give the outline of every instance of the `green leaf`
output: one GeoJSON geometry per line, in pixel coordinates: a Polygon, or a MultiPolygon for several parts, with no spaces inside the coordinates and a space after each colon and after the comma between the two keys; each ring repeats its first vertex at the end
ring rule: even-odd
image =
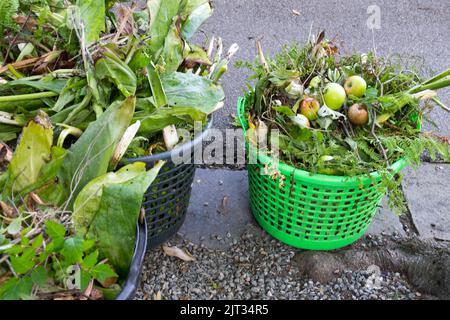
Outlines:
{"type": "Polygon", "coordinates": [[[45,223],[45,231],[48,236],[53,240],[53,250],[60,248],[61,248],[64,242],[66,231],[65,227],[63,225],[51,220],[47,220],[45,223]]]}
{"type": "Polygon", "coordinates": [[[106,264],[98,264],[90,272],[94,279],[98,280],[99,282],[103,282],[108,279],[110,278],[114,278],[118,277],[118,276],[110,266],[106,264]]]}
{"type": "Polygon", "coordinates": [[[151,38],[149,42],[148,48],[149,52],[153,57],[153,61],[157,61],[159,56],[158,51],[163,47],[168,33],[173,22],[174,18],[178,13],[180,6],[181,1],[177,0],[149,0],[147,3],[150,14],[150,27],[149,25],[150,34],[149,34],[151,38]]]}
{"type": "Polygon", "coordinates": [[[66,260],[67,263],[70,264],[78,263],[82,261],[83,251],[83,238],[78,236],[76,237],[72,237],[65,240],[64,243],[61,253],[66,260]]]}
{"type": "Polygon", "coordinates": [[[139,133],[144,134],[150,134],[158,132],[164,128],[170,125],[184,124],[188,123],[193,125],[195,121],[199,121],[205,124],[207,117],[207,115],[201,111],[195,108],[189,107],[172,107],[168,108],[160,108],[156,110],[156,111],[149,115],[145,112],[140,112],[135,114],[134,121],[141,120],[141,125],[139,129],[139,133]]]}
{"type": "Polygon", "coordinates": [[[117,87],[125,97],[134,96],[136,91],[137,79],[135,73],[122,61],[111,52],[104,52],[105,57],[98,60],[95,66],[96,75],[100,80],[107,79],[116,85],[117,87]]]}
{"type": "Polygon", "coordinates": [[[183,22],[182,27],[182,35],[184,39],[189,40],[196,32],[205,21],[212,15],[213,11],[210,4],[208,0],[187,0],[188,3],[185,9],[189,10],[187,19],[183,22]]]}
{"type": "Polygon", "coordinates": [[[85,39],[87,46],[98,40],[101,32],[105,31],[105,0],[77,0],[76,3],[80,10],[80,17],[84,24],[85,30],[85,39]]]}
{"type": "MultiPolygon", "coordinates": [[[[83,221],[91,221],[89,226],[80,225],[83,228],[88,229],[87,239],[96,239],[96,246],[102,258],[107,258],[109,262],[122,277],[126,277],[134,253],[136,236],[136,226],[144,194],[158,173],[163,163],[158,163],[150,171],[145,171],[144,165],[135,163],[121,169],[121,182],[111,178],[110,174],[104,175],[105,182],[101,183],[100,179],[93,184],[98,185],[102,185],[101,199],[99,204],[91,207],[93,211],[98,205],[98,209],[94,212],[83,211],[83,215],[89,217],[83,221]],[[130,170],[127,175],[127,168],[130,170]],[[139,170],[141,173],[137,174],[139,170]]],[[[95,188],[92,184],[85,187],[88,188],[95,188]]],[[[79,195],[84,197],[83,192],[79,195]]]]}
{"type": "Polygon", "coordinates": [[[61,111],[64,107],[74,100],[79,90],[86,86],[87,82],[85,79],[81,79],[74,77],[76,78],[70,78],[67,82],[65,86],[61,91],[57,101],[56,102],[52,109],[53,111],[57,112],[61,111]]]}
{"type": "Polygon", "coordinates": [[[278,106],[276,107],[272,107],[272,109],[273,109],[279,113],[283,114],[289,117],[294,116],[295,116],[295,114],[293,110],[290,107],[286,106],[278,106]]]}
{"type": "Polygon", "coordinates": [[[31,293],[33,285],[32,279],[28,277],[20,278],[15,278],[13,277],[6,281],[0,288],[0,300],[9,300],[30,299],[31,297],[31,293]]]}
{"type": "Polygon", "coordinates": [[[93,278],[90,273],[82,269],[78,269],[75,274],[75,285],[79,290],[84,292],[87,288],[88,287],[91,280],[93,278]]]}
{"type": "Polygon", "coordinates": [[[80,235],[85,236],[95,217],[100,207],[103,193],[105,185],[118,184],[122,184],[132,180],[145,173],[145,163],[135,163],[130,165],[129,165],[122,168],[116,172],[110,172],[94,179],[85,186],[76,199],[74,205],[74,209],[72,217],[74,229],[80,235]]]}
{"type": "Polygon", "coordinates": [[[190,107],[195,108],[207,114],[209,114],[216,108],[218,103],[222,102],[225,98],[224,92],[221,86],[216,85],[210,80],[200,76],[190,73],[173,72],[175,73],[165,74],[161,77],[162,84],[170,106],[190,107]]]}
{"type": "Polygon", "coordinates": [[[167,98],[162,85],[160,77],[154,66],[153,62],[151,62],[147,67],[147,74],[150,86],[152,91],[153,99],[155,103],[156,108],[159,108],[167,105],[167,98]]]}
{"type": "Polygon", "coordinates": [[[15,88],[13,89],[20,89],[14,87],[28,87],[42,91],[50,91],[60,94],[67,82],[68,81],[63,79],[41,80],[32,80],[20,79],[18,80],[11,81],[4,85],[0,86],[0,92],[4,92],[7,89],[15,88]]]}
{"type": "Polygon", "coordinates": [[[20,256],[10,256],[10,261],[12,266],[14,270],[17,274],[25,274],[35,266],[34,260],[33,259],[35,255],[35,251],[31,248],[27,248],[20,256]]]}
{"type": "Polygon", "coordinates": [[[66,229],[63,225],[52,220],[47,220],[45,223],[45,231],[48,236],[53,240],[64,239],[66,233],[66,229]]]}
{"type": "Polygon", "coordinates": [[[102,292],[105,300],[114,300],[118,295],[121,291],[122,289],[119,284],[114,284],[107,288],[100,288],[100,289],[102,292]]]}
{"type": "Polygon", "coordinates": [[[16,149],[14,156],[8,168],[8,173],[9,179],[6,190],[20,191],[33,184],[38,180],[41,169],[47,162],[50,158],[53,134],[50,121],[46,115],[42,112],[24,128],[20,142],[16,149]]]}
{"type": "Polygon", "coordinates": [[[31,279],[33,283],[40,286],[44,286],[47,282],[48,280],[48,276],[47,271],[43,266],[39,266],[33,270],[30,275],[31,279]]]}
{"type": "Polygon", "coordinates": [[[185,44],[180,34],[180,18],[176,17],[173,22],[166,37],[162,51],[160,57],[158,64],[162,65],[164,69],[164,73],[169,73],[177,71],[183,62],[184,58],[184,48],[185,44]]]}
{"type": "Polygon", "coordinates": [[[82,262],[82,267],[88,269],[89,269],[93,267],[97,264],[98,260],[98,256],[99,254],[98,250],[96,250],[85,257],[82,262]]]}
{"type": "Polygon", "coordinates": [[[83,134],[71,148],[70,148],[58,175],[62,190],[61,201],[66,201],[71,195],[69,206],[70,207],[81,189],[93,179],[106,173],[109,165],[110,160],[117,144],[130,124],[134,112],[136,99],[132,96],[123,101],[119,101],[114,103],[102,114],[98,120],[90,124],[83,134]]]}
{"type": "Polygon", "coordinates": [[[35,250],[36,250],[41,247],[44,242],[44,239],[42,233],[40,234],[35,238],[33,240],[31,248],[35,250]]]}

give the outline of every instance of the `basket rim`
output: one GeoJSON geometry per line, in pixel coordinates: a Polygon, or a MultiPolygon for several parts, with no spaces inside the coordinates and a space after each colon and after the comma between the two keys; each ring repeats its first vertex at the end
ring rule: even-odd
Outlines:
{"type": "MultiPolygon", "coordinates": [[[[379,171],[375,171],[365,175],[347,176],[325,175],[324,174],[312,173],[308,171],[297,168],[287,164],[280,160],[277,161],[276,168],[284,175],[294,176],[295,179],[300,179],[306,182],[309,182],[321,184],[340,184],[344,183],[345,184],[367,182],[375,180],[380,177],[379,171]]],[[[246,129],[245,120],[243,116],[243,113],[245,105],[245,97],[239,97],[237,103],[237,112],[244,135],[244,140],[246,137],[246,129]]],[[[408,161],[404,158],[401,158],[390,166],[390,168],[395,175],[408,165],[408,161]]],[[[274,158],[271,157],[260,152],[257,152],[257,158],[260,163],[264,165],[269,165],[274,163],[274,158]]],[[[255,152],[254,146],[250,151],[255,152]]]]}
{"type": "Polygon", "coordinates": [[[133,158],[124,158],[122,161],[125,163],[132,163],[137,162],[152,163],[161,160],[168,160],[172,159],[172,155],[174,155],[186,152],[199,143],[201,143],[207,135],[209,131],[212,127],[214,122],[214,117],[212,113],[208,117],[208,122],[202,132],[202,133],[196,136],[192,140],[182,144],[183,145],[178,146],[174,149],[153,155],[149,156],[145,156],[133,158]]]}

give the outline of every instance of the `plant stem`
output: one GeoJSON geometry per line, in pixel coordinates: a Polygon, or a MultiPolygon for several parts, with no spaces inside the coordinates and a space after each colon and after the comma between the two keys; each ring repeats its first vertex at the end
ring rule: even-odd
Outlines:
{"type": "Polygon", "coordinates": [[[450,77],[446,77],[438,80],[437,81],[425,84],[415,87],[407,92],[411,94],[427,90],[435,90],[442,89],[442,88],[450,86],[450,77]]]}
{"type": "Polygon", "coordinates": [[[434,97],[431,99],[440,107],[447,112],[450,112],[450,108],[449,108],[441,102],[438,98],[434,97]]]}
{"type": "Polygon", "coordinates": [[[447,69],[447,70],[439,74],[428,80],[423,83],[423,85],[429,84],[446,77],[450,75],[450,69],[447,69]]]}
{"type": "Polygon", "coordinates": [[[53,92],[40,92],[38,93],[26,94],[20,95],[8,96],[4,96],[0,97],[0,103],[5,102],[13,102],[31,100],[46,98],[51,97],[57,96],[60,94],[53,92]]]}

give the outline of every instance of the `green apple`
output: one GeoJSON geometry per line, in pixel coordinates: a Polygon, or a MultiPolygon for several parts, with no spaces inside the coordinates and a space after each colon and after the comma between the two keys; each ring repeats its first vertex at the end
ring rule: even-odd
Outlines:
{"type": "Polygon", "coordinates": [[[310,120],[313,121],[318,119],[318,112],[320,108],[320,103],[315,99],[311,97],[306,96],[302,101],[300,105],[300,113],[306,117],[310,120]]]}
{"type": "Polygon", "coordinates": [[[325,88],[323,92],[323,96],[326,106],[335,111],[340,110],[343,105],[346,99],[346,94],[345,90],[340,84],[336,83],[329,83],[325,88]]]}
{"type": "Polygon", "coordinates": [[[365,93],[367,88],[367,84],[365,80],[362,77],[358,76],[352,76],[347,79],[344,85],[345,90],[347,95],[351,95],[353,96],[360,97],[364,96],[365,93]]]}
{"type": "Polygon", "coordinates": [[[365,105],[359,104],[353,104],[349,109],[347,114],[350,122],[354,125],[361,126],[367,124],[369,119],[367,107],[365,105]]]}

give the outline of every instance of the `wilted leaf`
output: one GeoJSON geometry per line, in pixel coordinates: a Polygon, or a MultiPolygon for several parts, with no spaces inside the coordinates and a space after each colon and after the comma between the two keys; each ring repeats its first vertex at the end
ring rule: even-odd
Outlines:
{"type": "Polygon", "coordinates": [[[208,56],[208,55],[203,48],[196,45],[190,44],[189,45],[189,49],[190,49],[186,57],[185,58],[185,64],[186,68],[191,69],[198,65],[210,65],[212,64],[208,56]]]}
{"type": "Polygon", "coordinates": [[[162,296],[160,291],[159,291],[155,294],[154,295],[154,300],[162,300],[162,296]]]}
{"type": "Polygon", "coordinates": [[[17,217],[19,218],[15,218],[8,226],[6,230],[10,235],[15,235],[19,233],[21,229],[22,219],[23,218],[17,217]]]}
{"type": "Polygon", "coordinates": [[[45,163],[50,160],[51,149],[53,134],[50,122],[45,113],[39,113],[24,129],[19,144],[8,168],[9,179],[7,185],[7,193],[11,190],[16,191],[20,191],[33,184],[38,180],[40,172],[45,163]]]}
{"type": "Polygon", "coordinates": [[[177,247],[171,247],[163,245],[162,247],[164,252],[166,255],[176,257],[184,261],[190,262],[192,261],[196,261],[195,257],[193,257],[185,248],[184,250],[177,247]]]}

